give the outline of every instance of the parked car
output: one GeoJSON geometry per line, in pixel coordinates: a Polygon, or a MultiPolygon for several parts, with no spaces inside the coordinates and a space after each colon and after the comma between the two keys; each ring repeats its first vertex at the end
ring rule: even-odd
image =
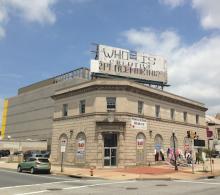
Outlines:
{"type": "Polygon", "coordinates": [[[24,159],[26,159],[32,157],[40,157],[49,158],[50,154],[50,152],[45,150],[44,151],[36,150],[32,150],[34,151],[29,150],[29,151],[24,152],[23,157],[24,155],[24,159]]]}
{"type": "Polygon", "coordinates": [[[0,157],[3,157],[11,155],[10,154],[10,150],[0,150],[0,157]]]}
{"type": "Polygon", "coordinates": [[[49,158],[50,156],[50,152],[48,151],[41,151],[42,156],[46,158],[49,158]]]}
{"type": "Polygon", "coordinates": [[[15,155],[22,155],[24,153],[21,151],[16,151],[12,154],[15,155]]]}
{"type": "Polygon", "coordinates": [[[30,151],[25,151],[23,155],[24,159],[27,159],[31,157],[42,157],[41,153],[39,152],[41,151],[35,150],[28,150],[30,151]]]}
{"type": "Polygon", "coordinates": [[[211,154],[211,155],[213,158],[220,157],[220,151],[213,151],[211,154]]]}
{"type": "Polygon", "coordinates": [[[51,165],[48,159],[49,158],[35,157],[31,157],[29,158],[28,158],[22,162],[18,164],[17,168],[17,172],[22,172],[23,170],[30,171],[31,174],[33,174],[37,172],[43,172],[50,173],[51,167],[51,165]]]}

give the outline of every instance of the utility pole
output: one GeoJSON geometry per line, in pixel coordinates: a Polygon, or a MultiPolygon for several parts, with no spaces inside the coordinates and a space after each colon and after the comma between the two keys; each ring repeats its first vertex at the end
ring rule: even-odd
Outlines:
{"type": "Polygon", "coordinates": [[[192,151],[192,156],[191,154],[192,160],[192,174],[196,173],[194,171],[194,139],[195,138],[191,137],[191,145],[192,149],[191,147],[192,151]]]}
{"type": "Polygon", "coordinates": [[[179,171],[178,170],[176,159],[177,159],[176,156],[176,148],[175,144],[176,146],[175,139],[175,130],[173,130],[172,135],[173,140],[174,154],[174,161],[175,167],[175,171],[179,171]]]}

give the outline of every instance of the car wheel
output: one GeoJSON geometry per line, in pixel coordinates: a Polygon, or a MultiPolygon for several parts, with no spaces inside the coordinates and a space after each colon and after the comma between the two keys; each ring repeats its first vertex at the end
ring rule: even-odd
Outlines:
{"type": "Polygon", "coordinates": [[[35,172],[35,171],[34,167],[31,167],[30,172],[32,174],[36,173],[35,172]]]}
{"type": "Polygon", "coordinates": [[[22,172],[22,170],[20,166],[17,167],[17,172],[22,172]]]}
{"type": "Polygon", "coordinates": [[[50,174],[52,172],[49,170],[48,169],[47,174],[50,174]]]}

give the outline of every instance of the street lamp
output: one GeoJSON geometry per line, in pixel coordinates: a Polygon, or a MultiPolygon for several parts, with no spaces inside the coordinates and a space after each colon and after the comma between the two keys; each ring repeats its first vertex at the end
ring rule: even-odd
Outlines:
{"type": "Polygon", "coordinates": [[[174,155],[174,159],[175,171],[179,171],[178,170],[176,159],[176,152],[175,139],[175,131],[174,129],[172,133],[173,143],[174,155]]]}

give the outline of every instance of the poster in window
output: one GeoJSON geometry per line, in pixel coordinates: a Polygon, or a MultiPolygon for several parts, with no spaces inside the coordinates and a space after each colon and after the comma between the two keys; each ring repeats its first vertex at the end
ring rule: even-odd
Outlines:
{"type": "Polygon", "coordinates": [[[139,138],[138,140],[137,138],[137,149],[140,150],[144,149],[144,139],[143,138],[139,138]]]}
{"type": "Polygon", "coordinates": [[[79,156],[83,156],[85,152],[85,140],[78,140],[78,144],[76,145],[78,145],[77,152],[78,157],[79,156]]]}

